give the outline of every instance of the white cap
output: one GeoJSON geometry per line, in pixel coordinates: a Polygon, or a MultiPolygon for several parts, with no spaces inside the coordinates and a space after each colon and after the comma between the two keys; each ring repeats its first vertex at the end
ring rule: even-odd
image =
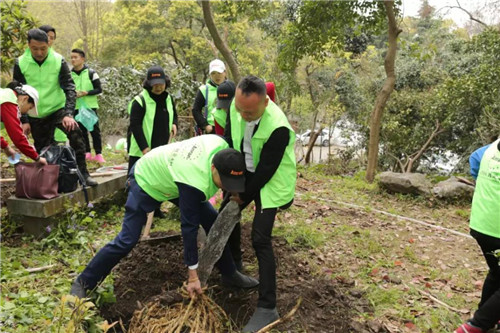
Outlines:
{"type": "Polygon", "coordinates": [[[216,60],[211,61],[209,67],[209,74],[210,74],[214,72],[223,73],[226,69],[224,62],[218,59],[214,59],[216,60]]]}
{"type": "Polygon", "coordinates": [[[33,99],[34,103],[34,108],[28,111],[28,114],[31,116],[36,116],[38,115],[37,104],[38,106],[39,96],[38,91],[33,87],[29,85],[22,85],[21,89],[33,99]]]}

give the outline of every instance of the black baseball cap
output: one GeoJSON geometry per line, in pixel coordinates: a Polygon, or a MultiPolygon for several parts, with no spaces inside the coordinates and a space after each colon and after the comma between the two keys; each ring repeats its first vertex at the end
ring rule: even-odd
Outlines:
{"type": "Polygon", "coordinates": [[[233,98],[234,98],[236,87],[235,83],[229,80],[226,80],[218,86],[217,91],[217,101],[216,108],[223,109],[229,109],[233,98]]]}
{"type": "Polygon", "coordinates": [[[158,66],[153,66],[148,69],[147,74],[147,80],[149,85],[152,86],[156,84],[166,84],[166,76],[164,71],[162,67],[158,66]]]}
{"type": "Polygon", "coordinates": [[[245,179],[244,172],[246,167],[243,154],[232,148],[227,148],[216,153],[212,161],[213,164],[218,172],[224,189],[230,192],[236,192],[241,193],[245,191],[245,179]]]}

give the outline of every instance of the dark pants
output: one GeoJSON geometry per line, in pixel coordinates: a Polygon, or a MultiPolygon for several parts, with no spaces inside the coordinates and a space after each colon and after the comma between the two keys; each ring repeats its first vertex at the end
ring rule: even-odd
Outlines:
{"type": "Polygon", "coordinates": [[[261,209],[260,196],[255,199],[256,210],[253,221],[251,234],[252,244],[258,260],[259,272],[259,297],[257,307],[272,308],[276,308],[276,266],[274,254],[272,246],[272,231],[277,210],[276,208],[261,209]]]}
{"type": "Polygon", "coordinates": [[[135,164],[140,158],[140,157],[133,156],[129,156],[128,168],[128,172],[129,174],[132,168],[135,164]]]}
{"type": "MultiPolygon", "coordinates": [[[[159,208],[161,202],[155,200],[142,190],[135,180],[133,169],[129,175],[129,191],[127,201],[125,207],[125,214],[122,226],[122,229],[115,239],[110,242],[101,249],[90,262],[79,277],[80,282],[84,285],[86,289],[94,289],[98,283],[102,281],[119,262],[124,257],[133,249],[139,240],[143,226],[145,225],[147,218],[147,213],[159,208]]],[[[218,262],[217,266],[223,275],[228,275],[233,274],[236,269],[229,250],[227,246],[218,262]]],[[[201,212],[203,219],[202,225],[208,234],[210,228],[217,217],[217,213],[209,203],[202,203],[201,212]]],[[[172,200],[173,204],[178,204],[177,200],[172,200]]]]}
{"type": "MultiPolygon", "coordinates": [[[[102,143],[100,130],[99,125],[99,121],[97,121],[94,125],[93,129],[94,130],[89,133],[91,134],[94,148],[96,154],[101,154],[102,152],[102,143]]],[[[91,152],[90,141],[89,142],[88,132],[87,128],[82,124],[78,122],[79,125],[82,132],[83,138],[84,139],[86,152],[91,152]]],[[[92,109],[97,115],[97,109],[93,108],[92,109]]],[[[75,116],[79,113],[76,109],[75,116]]]]}
{"type": "Polygon", "coordinates": [[[55,142],[54,137],[54,132],[56,127],[63,131],[67,136],[71,146],[75,152],[76,161],[80,170],[84,177],[88,175],[85,159],[85,144],[81,129],[77,128],[71,131],[67,131],[62,125],[62,121],[65,115],[64,110],[61,109],[46,117],[42,118],[37,118],[29,117],[29,123],[31,127],[31,132],[34,140],[34,144],[37,151],[39,154],[43,148],[55,142]]]}
{"type": "MultiPolygon", "coordinates": [[[[257,306],[271,309],[276,307],[276,266],[272,243],[272,231],[277,210],[277,208],[272,208],[262,209],[260,194],[254,200],[256,206],[251,233],[252,245],[255,251],[259,267],[259,297],[257,306]]],[[[235,227],[228,241],[228,245],[235,261],[241,261],[241,226],[239,222],[235,227]]],[[[246,173],[246,183],[251,182],[253,177],[252,173],[246,173]]],[[[221,205],[221,211],[229,200],[229,195],[225,195],[225,199],[221,205]]],[[[250,202],[239,207],[243,210],[250,202]]],[[[281,208],[287,208],[292,204],[290,203],[281,208]]]]}
{"type": "Polygon", "coordinates": [[[495,326],[500,320],[500,264],[499,260],[500,254],[500,238],[489,236],[473,230],[469,233],[476,239],[481,249],[489,267],[489,271],[483,285],[481,300],[472,320],[472,324],[481,328],[484,330],[488,330],[495,326]],[[493,253],[498,250],[498,257],[493,253]]]}

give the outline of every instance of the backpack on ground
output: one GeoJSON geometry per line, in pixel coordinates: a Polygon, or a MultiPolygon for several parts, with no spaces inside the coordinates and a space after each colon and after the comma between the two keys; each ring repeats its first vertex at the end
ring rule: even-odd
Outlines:
{"type": "Polygon", "coordinates": [[[79,180],[84,189],[86,199],[87,199],[86,184],[85,180],[78,167],[76,160],[75,153],[72,147],[64,145],[50,145],[44,149],[40,155],[47,159],[48,164],[56,164],[60,166],[58,181],[58,193],[68,193],[76,190],[78,186],[78,182],[79,180]]]}

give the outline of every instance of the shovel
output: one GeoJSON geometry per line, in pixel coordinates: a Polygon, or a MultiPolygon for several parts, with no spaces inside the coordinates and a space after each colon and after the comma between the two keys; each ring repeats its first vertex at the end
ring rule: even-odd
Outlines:
{"type": "Polygon", "coordinates": [[[150,237],[150,232],[153,220],[154,215],[154,211],[147,214],[147,218],[146,225],[143,232],[141,239],[140,237],[140,242],[145,242],[145,241],[149,242],[162,241],[169,240],[178,239],[182,238],[180,233],[176,234],[163,236],[155,237],[150,237]]]}

